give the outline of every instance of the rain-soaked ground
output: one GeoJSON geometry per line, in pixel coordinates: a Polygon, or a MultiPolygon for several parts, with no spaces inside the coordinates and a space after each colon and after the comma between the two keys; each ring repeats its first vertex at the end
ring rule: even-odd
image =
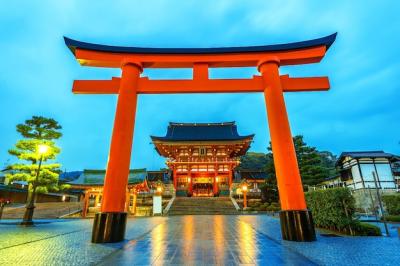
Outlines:
{"type": "Polygon", "coordinates": [[[265,215],[250,216],[184,216],[141,218],[130,219],[127,226],[126,241],[113,244],[90,244],[92,220],[44,220],[34,228],[21,228],[10,221],[0,222],[0,265],[156,265],[236,265],[240,264],[259,265],[400,265],[400,240],[397,235],[396,225],[391,225],[391,237],[326,237],[318,234],[318,241],[310,243],[300,243],[283,241],[280,236],[279,220],[265,215]]]}

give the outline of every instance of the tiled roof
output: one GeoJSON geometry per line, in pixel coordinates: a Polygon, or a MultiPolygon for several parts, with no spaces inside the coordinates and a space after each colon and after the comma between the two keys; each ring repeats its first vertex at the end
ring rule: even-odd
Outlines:
{"type": "Polygon", "coordinates": [[[348,152],[342,152],[339,157],[336,163],[336,166],[338,166],[342,161],[345,157],[350,157],[355,159],[368,158],[373,158],[371,159],[378,158],[386,158],[392,161],[393,160],[397,160],[398,156],[395,155],[390,153],[387,153],[383,151],[350,151],[348,152]]]}
{"type": "Polygon", "coordinates": [[[213,123],[176,123],[170,122],[168,127],[166,136],[162,137],[151,136],[153,141],[157,140],[162,141],[218,141],[252,139],[254,136],[254,134],[250,135],[242,136],[238,134],[237,129],[235,122],[213,123]]]}
{"type": "Polygon", "coordinates": [[[394,157],[394,155],[383,151],[353,151],[349,152],[342,152],[340,156],[340,158],[347,156],[355,158],[389,158],[394,157]]]}
{"type": "MultiPolygon", "coordinates": [[[[105,174],[106,170],[84,170],[78,178],[66,183],[73,185],[103,185],[104,183],[105,174]]],[[[146,169],[132,169],[134,170],[130,170],[128,181],[129,184],[135,184],[143,182],[146,179],[147,173],[146,169]]]]}
{"type": "Polygon", "coordinates": [[[72,171],[68,172],[64,172],[59,175],[59,178],[60,182],[70,182],[74,180],[78,179],[83,172],[81,171],[72,171]]]}
{"type": "Polygon", "coordinates": [[[235,178],[236,180],[251,179],[257,179],[262,180],[268,178],[268,176],[267,172],[258,170],[245,169],[247,170],[239,170],[235,172],[235,178]]]}

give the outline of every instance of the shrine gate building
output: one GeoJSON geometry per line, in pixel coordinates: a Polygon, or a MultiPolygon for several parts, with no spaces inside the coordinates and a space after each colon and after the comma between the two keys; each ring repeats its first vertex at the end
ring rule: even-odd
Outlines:
{"type": "Polygon", "coordinates": [[[250,135],[242,136],[238,134],[235,122],[215,123],[171,123],[168,125],[167,134],[163,137],[150,136],[155,147],[156,151],[162,156],[167,158],[167,166],[171,169],[174,187],[176,191],[176,196],[191,196],[195,197],[208,196],[229,196],[232,183],[233,171],[239,164],[239,157],[245,154],[249,148],[254,136],[250,135]]]}

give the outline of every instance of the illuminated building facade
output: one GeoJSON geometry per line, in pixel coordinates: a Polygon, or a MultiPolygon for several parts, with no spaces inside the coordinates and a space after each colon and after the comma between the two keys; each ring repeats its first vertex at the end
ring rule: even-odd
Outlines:
{"type": "Polygon", "coordinates": [[[160,155],[167,158],[166,164],[171,169],[174,187],[176,190],[176,196],[191,196],[195,197],[206,196],[229,196],[230,190],[232,185],[233,171],[239,164],[239,157],[245,154],[249,148],[254,136],[250,135],[242,136],[238,134],[235,122],[227,122],[223,123],[170,123],[167,130],[167,134],[162,137],[151,136],[153,144],[160,155]]]}

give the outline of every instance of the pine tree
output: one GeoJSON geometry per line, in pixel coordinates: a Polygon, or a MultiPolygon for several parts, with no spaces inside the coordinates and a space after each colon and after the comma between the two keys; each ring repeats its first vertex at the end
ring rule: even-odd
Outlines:
{"type": "Polygon", "coordinates": [[[254,170],[262,170],[265,166],[267,163],[267,159],[268,161],[267,155],[264,153],[251,152],[247,152],[245,155],[240,158],[240,164],[237,168],[237,170],[251,169],[254,170]]]}
{"type": "MultiPolygon", "coordinates": [[[[317,151],[315,147],[308,146],[304,141],[302,135],[296,135],[293,139],[301,177],[304,185],[315,185],[321,182],[326,178],[335,173],[334,162],[333,162],[335,157],[330,158],[326,152],[321,153],[317,151]]],[[[271,178],[270,183],[276,184],[276,180],[275,169],[273,160],[270,160],[269,159],[265,169],[271,178]]],[[[273,155],[271,146],[270,142],[268,149],[269,153],[266,155],[273,159],[273,155]]]]}
{"type": "Polygon", "coordinates": [[[10,181],[24,181],[28,183],[28,187],[27,208],[24,217],[24,221],[28,221],[27,225],[32,224],[32,218],[36,193],[46,193],[50,191],[58,191],[67,188],[58,184],[58,179],[60,171],[60,164],[56,163],[49,163],[49,161],[55,160],[60,151],[53,140],[59,139],[62,135],[61,131],[61,126],[53,119],[33,115],[32,119],[26,120],[24,124],[18,124],[16,129],[25,139],[18,140],[13,148],[9,150],[9,154],[17,157],[20,162],[10,165],[11,173],[5,176],[10,181]],[[46,150],[39,153],[38,146],[46,147],[46,150]]]}

